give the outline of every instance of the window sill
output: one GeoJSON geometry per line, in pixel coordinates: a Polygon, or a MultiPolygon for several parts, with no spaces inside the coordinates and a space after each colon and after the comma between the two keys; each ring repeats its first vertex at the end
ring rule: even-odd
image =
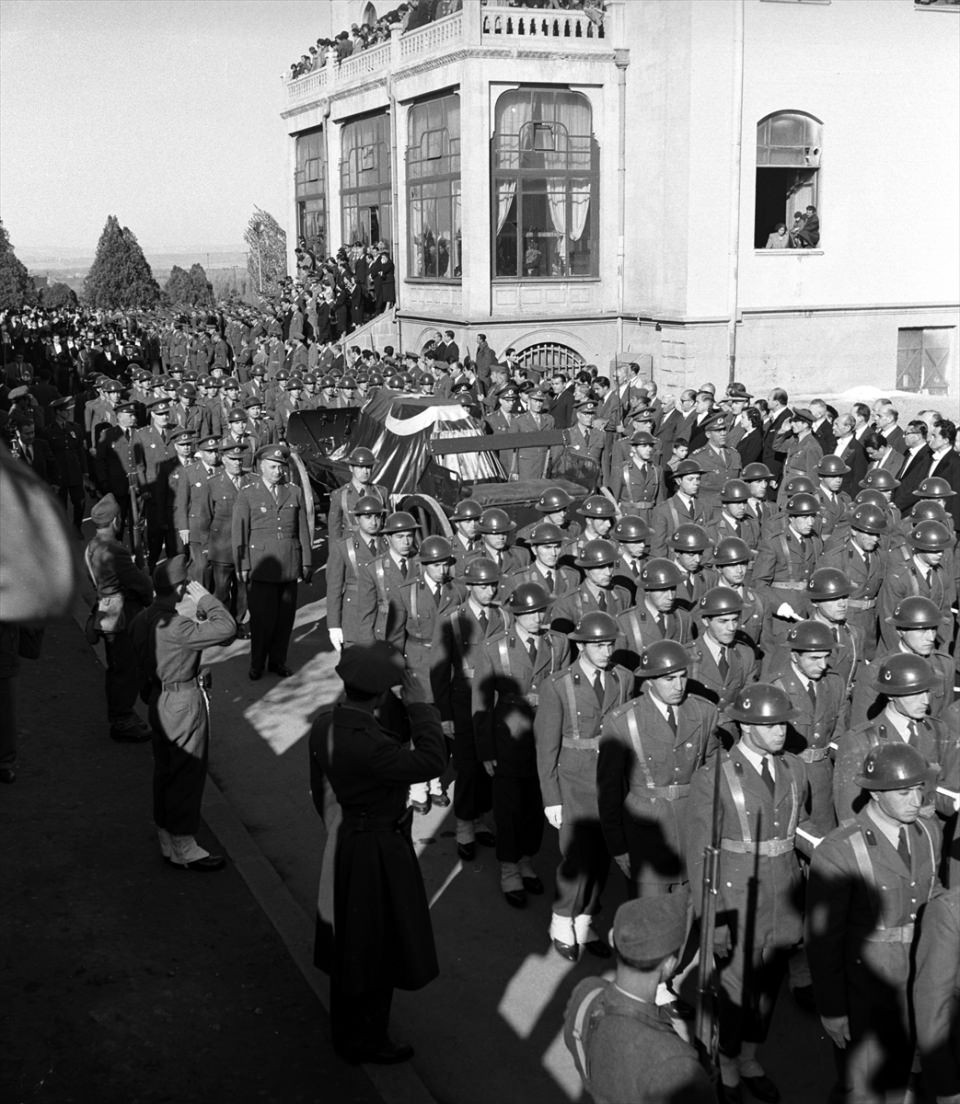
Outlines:
{"type": "Polygon", "coordinates": [[[811,256],[824,256],[826,251],[818,249],[788,249],[755,249],[754,254],[758,256],[769,256],[773,257],[788,256],[798,257],[811,256]]]}
{"type": "Polygon", "coordinates": [[[588,276],[540,277],[494,276],[491,281],[496,284],[523,284],[527,285],[540,284],[551,286],[567,283],[599,283],[601,279],[598,274],[588,276]]]}
{"type": "Polygon", "coordinates": [[[404,283],[415,284],[439,284],[455,286],[460,286],[462,283],[462,277],[449,277],[409,276],[404,278],[404,283]]]}

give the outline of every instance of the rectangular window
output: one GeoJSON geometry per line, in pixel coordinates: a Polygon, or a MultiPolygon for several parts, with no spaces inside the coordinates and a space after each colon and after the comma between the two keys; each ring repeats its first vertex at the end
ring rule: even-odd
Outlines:
{"type": "Polygon", "coordinates": [[[298,215],[298,235],[314,254],[325,255],[327,242],[326,213],[326,144],[322,127],[297,136],[295,150],[295,193],[298,215]]]}
{"type": "Polygon", "coordinates": [[[898,330],[898,357],[895,389],[935,395],[946,395],[948,391],[948,374],[951,345],[955,329],[951,327],[923,328],[902,328],[898,330]]]}
{"type": "Polygon", "coordinates": [[[408,115],[408,143],[406,153],[408,232],[408,271],[411,278],[441,280],[460,280],[462,272],[462,249],[460,183],[460,102],[458,94],[450,94],[412,105],[408,115]]]}
{"type": "Polygon", "coordinates": [[[341,159],[340,163],[342,230],[344,244],[351,245],[356,242],[371,244],[383,240],[389,247],[392,241],[392,210],[389,117],[385,112],[344,124],[341,136],[341,159]]]}

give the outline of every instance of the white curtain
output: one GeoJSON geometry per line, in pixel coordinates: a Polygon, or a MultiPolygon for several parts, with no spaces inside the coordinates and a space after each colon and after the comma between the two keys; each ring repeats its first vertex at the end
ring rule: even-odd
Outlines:
{"type": "Polygon", "coordinates": [[[500,180],[497,184],[498,217],[497,221],[497,234],[500,233],[512,204],[518,183],[514,180],[500,180]]]}
{"type": "Polygon", "coordinates": [[[565,178],[560,176],[555,178],[547,178],[547,197],[550,216],[553,227],[558,236],[557,246],[561,256],[565,256],[566,214],[565,178]]]}
{"type": "Polygon", "coordinates": [[[573,179],[570,187],[571,207],[571,224],[569,236],[571,241],[576,242],[580,240],[587,220],[591,197],[591,183],[589,179],[573,179]]]}

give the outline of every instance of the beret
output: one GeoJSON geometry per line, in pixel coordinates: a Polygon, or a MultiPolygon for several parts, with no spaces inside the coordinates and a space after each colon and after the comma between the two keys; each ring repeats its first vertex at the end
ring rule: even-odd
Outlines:
{"type": "Polygon", "coordinates": [[[178,555],[162,561],[157,564],[153,572],[153,582],[156,590],[170,590],[188,579],[186,556],[178,555]]]}
{"type": "Polygon", "coordinates": [[[335,670],[346,686],[371,694],[380,693],[402,683],[404,672],[404,660],[400,651],[386,641],[376,641],[368,645],[351,645],[345,648],[335,670]]]}
{"type": "Polygon", "coordinates": [[[92,507],[90,515],[92,523],[98,528],[103,528],[110,524],[120,513],[119,504],[112,493],[108,493],[92,507]]]}
{"type": "Polygon", "coordinates": [[[689,906],[689,892],[684,890],[661,896],[640,898],[626,902],[619,907],[614,918],[613,939],[616,949],[621,956],[635,961],[650,962],[662,959],[679,950],[686,938],[689,906]]]}

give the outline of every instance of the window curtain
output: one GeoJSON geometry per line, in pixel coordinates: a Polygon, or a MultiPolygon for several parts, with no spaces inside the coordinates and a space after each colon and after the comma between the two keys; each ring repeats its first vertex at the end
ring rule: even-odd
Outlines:
{"type": "Polygon", "coordinates": [[[571,224],[569,236],[572,242],[578,242],[583,234],[589,210],[591,198],[591,183],[590,178],[584,179],[572,179],[570,186],[571,212],[571,224]]]}
{"type": "Polygon", "coordinates": [[[565,256],[566,218],[566,198],[565,187],[566,181],[564,177],[547,177],[547,197],[549,213],[554,230],[558,236],[557,246],[561,256],[565,256]]]}
{"type": "Polygon", "coordinates": [[[502,229],[516,193],[517,185],[516,179],[502,180],[497,182],[497,199],[498,207],[497,230],[498,236],[502,229]]]}

